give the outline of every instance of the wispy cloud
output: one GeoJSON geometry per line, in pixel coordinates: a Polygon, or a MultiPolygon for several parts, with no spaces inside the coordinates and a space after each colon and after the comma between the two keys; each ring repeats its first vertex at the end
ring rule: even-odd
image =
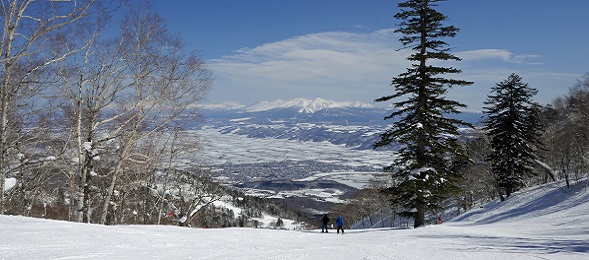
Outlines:
{"type": "Polygon", "coordinates": [[[391,78],[398,72],[409,65],[405,58],[408,53],[396,51],[399,47],[397,36],[393,33],[393,29],[386,29],[363,34],[344,32],[326,32],[299,36],[277,42],[269,43],[253,48],[245,48],[219,59],[209,61],[211,67],[220,83],[237,91],[260,92],[260,94],[284,98],[296,94],[303,96],[332,98],[338,100],[346,100],[352,97],[359,97],[363,100],[372,100],[378,97],[375,93],[384,93],[391,78]]]}
{"type": "MultiPolygon", "coordinates": [[[[391,94],[390,80],[411,66],[406,58],[412,50],[404,49],[396,51],[402,47],[398,40],[399,35],[394,33],[394,29],[384,29],[366,33],[336,32],[324,32],[299,36],[250,48],[243,48],[230,55],[208,61],[216,79],[210,101],[238,101],[245,104],[252,104],[262,100],[287,99],[298,97],[314,98],[319,97],[340,101],[349,100],[368,102],[385,95],[391,94]]],[[[475,86],[468,89],[451,91],[449,95],[469,105],[472,110],[481,106],[491,86],[507,77],[510,73],[517,73],[534,83],[551,82],[564,78],[573,83],[576,75],[538,70],[540,57],[532,54],[517,54],[505,49],[480,49],[454,53],[464,61],[454,65],[464,71],[457,78],[475,81],[475,86]]]]}
{"type": "Polygon", "coordinates": [[[518,63],[533,64],[543,64],[538,62],[534,62],[533,60],[539,58],[539,55],[525,54],[519,54],[517,55],[507,50],[503,49],[481,49],[475,50],[465,51],[454,53],[465,61],[482,60],[490,60],[494,59],[499,60],[506,62],[518,63]]]}

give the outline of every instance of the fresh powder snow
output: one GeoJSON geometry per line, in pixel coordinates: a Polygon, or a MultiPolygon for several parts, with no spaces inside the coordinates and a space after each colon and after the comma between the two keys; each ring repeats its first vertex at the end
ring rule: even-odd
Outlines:
{"type": "Polygon", "coordinates": [[[165,226],[122,225],[108,226],[57,221],[17,216],[0,216],[0,259],[226,259],[279,259],[283,260],[306,259],[459,259],[560,259],[564,260],[589,259],[589,194],[586,183],[578,183],[570,188],[564,188],[562,181],[532,188],[515,193],[504,202],[493,201],[480,208],[475,208],[440,225],[433,225],[415,229],[382,228],[378,229],[348,229],[343,236],[332,231],[326,235],[317,230],[293,230],[238,228],[210,229],[165,226]]]}

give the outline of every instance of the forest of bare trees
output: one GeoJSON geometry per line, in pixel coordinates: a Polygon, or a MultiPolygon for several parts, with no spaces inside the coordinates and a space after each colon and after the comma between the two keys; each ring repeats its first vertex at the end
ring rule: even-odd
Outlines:
{"type": "Polygon", "coordinates": [[[0,214],[20,215],[101,224],[171,224],[185,226],[225,227],[234,226],[259,226],[250,218],[262,216],[261,210],[266,209],[278,215],[296,218],[297,213],[282,204],[244,196],[212,181],[210,173],[203,169],[188,167],[180,160],[189,160],[203,148],[198,140],[184,132],[184,124],[202,119],[195,108],[206,96],[212,84],[211,73],[197,51],[186,49],[181,38],[168,30],[164,20],[151,9],[148,1],[108,0],[60,1],[2,0],[0,16],[4,30],[1,46],[2,62],[0,154],[0,187],[7,187],[0,195],[0,214]],[[241,206],[245,212],[238,216],[228,209],[214,207],[215,202],[230,201],[241,206]]]}
{"type": "Polygon", "coordinates": [[[188,108],[202,101],[211,86],[211,75],[197,51],[186,50],[181,39],[167,30],[164,20],[151,10],[147,1],[134,4],[124,1],[54,1],[13,0],[1,2],[0,13],[3,29],[0,47],[2,65],[0,95],[1,114],[0,141],[0,187],[11,187],[5,192],[0,192],[0,213],[5,214],[34,215],[74,221],[106,224],[135,222],[159,224],[161,216],[168,213],[170,207],[180,207],[190,220],[199,208],[219,199],[212,196],[218,188],[195,171],[176,175],[178,155],[189,155],[199,148],[199,144],[182,136],[182,121],[176,119],[188,108]]]}

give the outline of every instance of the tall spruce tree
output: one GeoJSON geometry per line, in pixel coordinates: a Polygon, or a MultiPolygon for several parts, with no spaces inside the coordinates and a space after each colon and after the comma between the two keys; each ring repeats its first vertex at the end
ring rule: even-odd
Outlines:
{"type": "Polygon", "coordinates": [[[388,189],[393,195],[393,202],[406,208],[402,215],[414,218],[414,227],[425,225],[425,214],[427,210],[438,211],[443,209],[441,203],[451,192],[457,191],[458,187],[456,181],[459,177],[453,164],[464,153],[457,141],[459,126],[471,126],[466,122],[448,117],[448,115],[460,113],[457,108],[467,107],[463,104],[446,98],[447,90],[455,86],[470,86],[472,82],[445,78],[443,75],[460,73],[460,69],[431,65],[432,61],[461,60],[449,52],[448,44],[441,39],[448,37],[454,37],[459,29],[453,26],[446,26],[442,24],[448,18],[434,9],[441,0],[411,0],[397,4],[401,11],[394,16],[401,22],[396,32],[403,34],[399,41],[406,47],[415,51],[407,59],[412,62],[412,67],[392,80],[392,85],[395,89],[394,94],[378,98],[376,102],[392,101],[396,110],[384,119],[400,119],[393,126],[381,134],[381,140],[375,144],[375,148],[397,143],[401,144],[399,155],[386,170],[391,172],[393,179],[393,186],[388,189]]]}
{"type": "Polygon", "coordinates": [[[504,200],[503,192],[506,197],[523,186],[525,178],[533,174],[534,160],[538,159],[538,150],[542,145],[539,139],[543,130],[543,126],[540,119],[540,106],[531,99],[537,94],[537,90],[522,82],[522,77],[512,73],[506,80],[496,84],[492,89],[485,102],[484,112],[488,118],[485,122],[485,130],[491,141],[492,152],[489,156],[489,161],[500,192],[500,200],[504,200]]]}

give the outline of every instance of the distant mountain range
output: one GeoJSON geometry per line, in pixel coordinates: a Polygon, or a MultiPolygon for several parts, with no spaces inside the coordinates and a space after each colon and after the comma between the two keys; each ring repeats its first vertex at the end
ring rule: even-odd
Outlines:
{"type": "Polygon", "coordinates": [[[365,103],[360,102],[350,101],[339,102],[327,100],[319,98],[314,99],[296,98],[298,99],[286,100],[281,100],[281,99],[274,101],[263,101],[253,106],[245,108],[248,112],[269,111],[269,110],[291,108],[297,109],[297,113],[311,114],[325,110],[349,108],[374,108],[373,106],[365,103]]]}
{"type": "Polygon", "coordinates": [[[233,102],[217,104],[204,104],[199,107],[205,110],[242,110],[250,112],[263,111],[284,108],[296,108],[301,113],[313,113],[324,109],[348,107],[367,108],[372,108],[375,106],[357,101],[344,101],[342,102],[326,100],[321,98],[312,99],[302,98],[294,98],[296,99],[284,100],[280,99],[273,101],[262,101],[257,104],[250,106],[248,106],[233,102]]]}
{"type": "MultiPolygon", "coordinates": [[[[379,134],[395,121],[391,120],[384,120],[385,116],[389,115],[394,111],[392,108],[380,107],[360,102],[349,101],[341,102],[327,100],[319,98],[313,99],[298,98],[289,100],[264,101],[252,106],[245,106],[232,103],[219,105],[209,105],[201,107],[201,111],[205,117],[205,122],[189,124],[190,128],[197,129],[203,126],[211,126],[223,133],[230,133],[242,135],[254,138],[274,138],[305,141],[321,142],[325,141],[335,144],[360,149],[372,149],[372,145],[379,139],[379,134]]],[[[454,117],[476,125],[482,119],[482,113],[476,112],[464,112],[457,115],[451,115],[454,117]]]]}

